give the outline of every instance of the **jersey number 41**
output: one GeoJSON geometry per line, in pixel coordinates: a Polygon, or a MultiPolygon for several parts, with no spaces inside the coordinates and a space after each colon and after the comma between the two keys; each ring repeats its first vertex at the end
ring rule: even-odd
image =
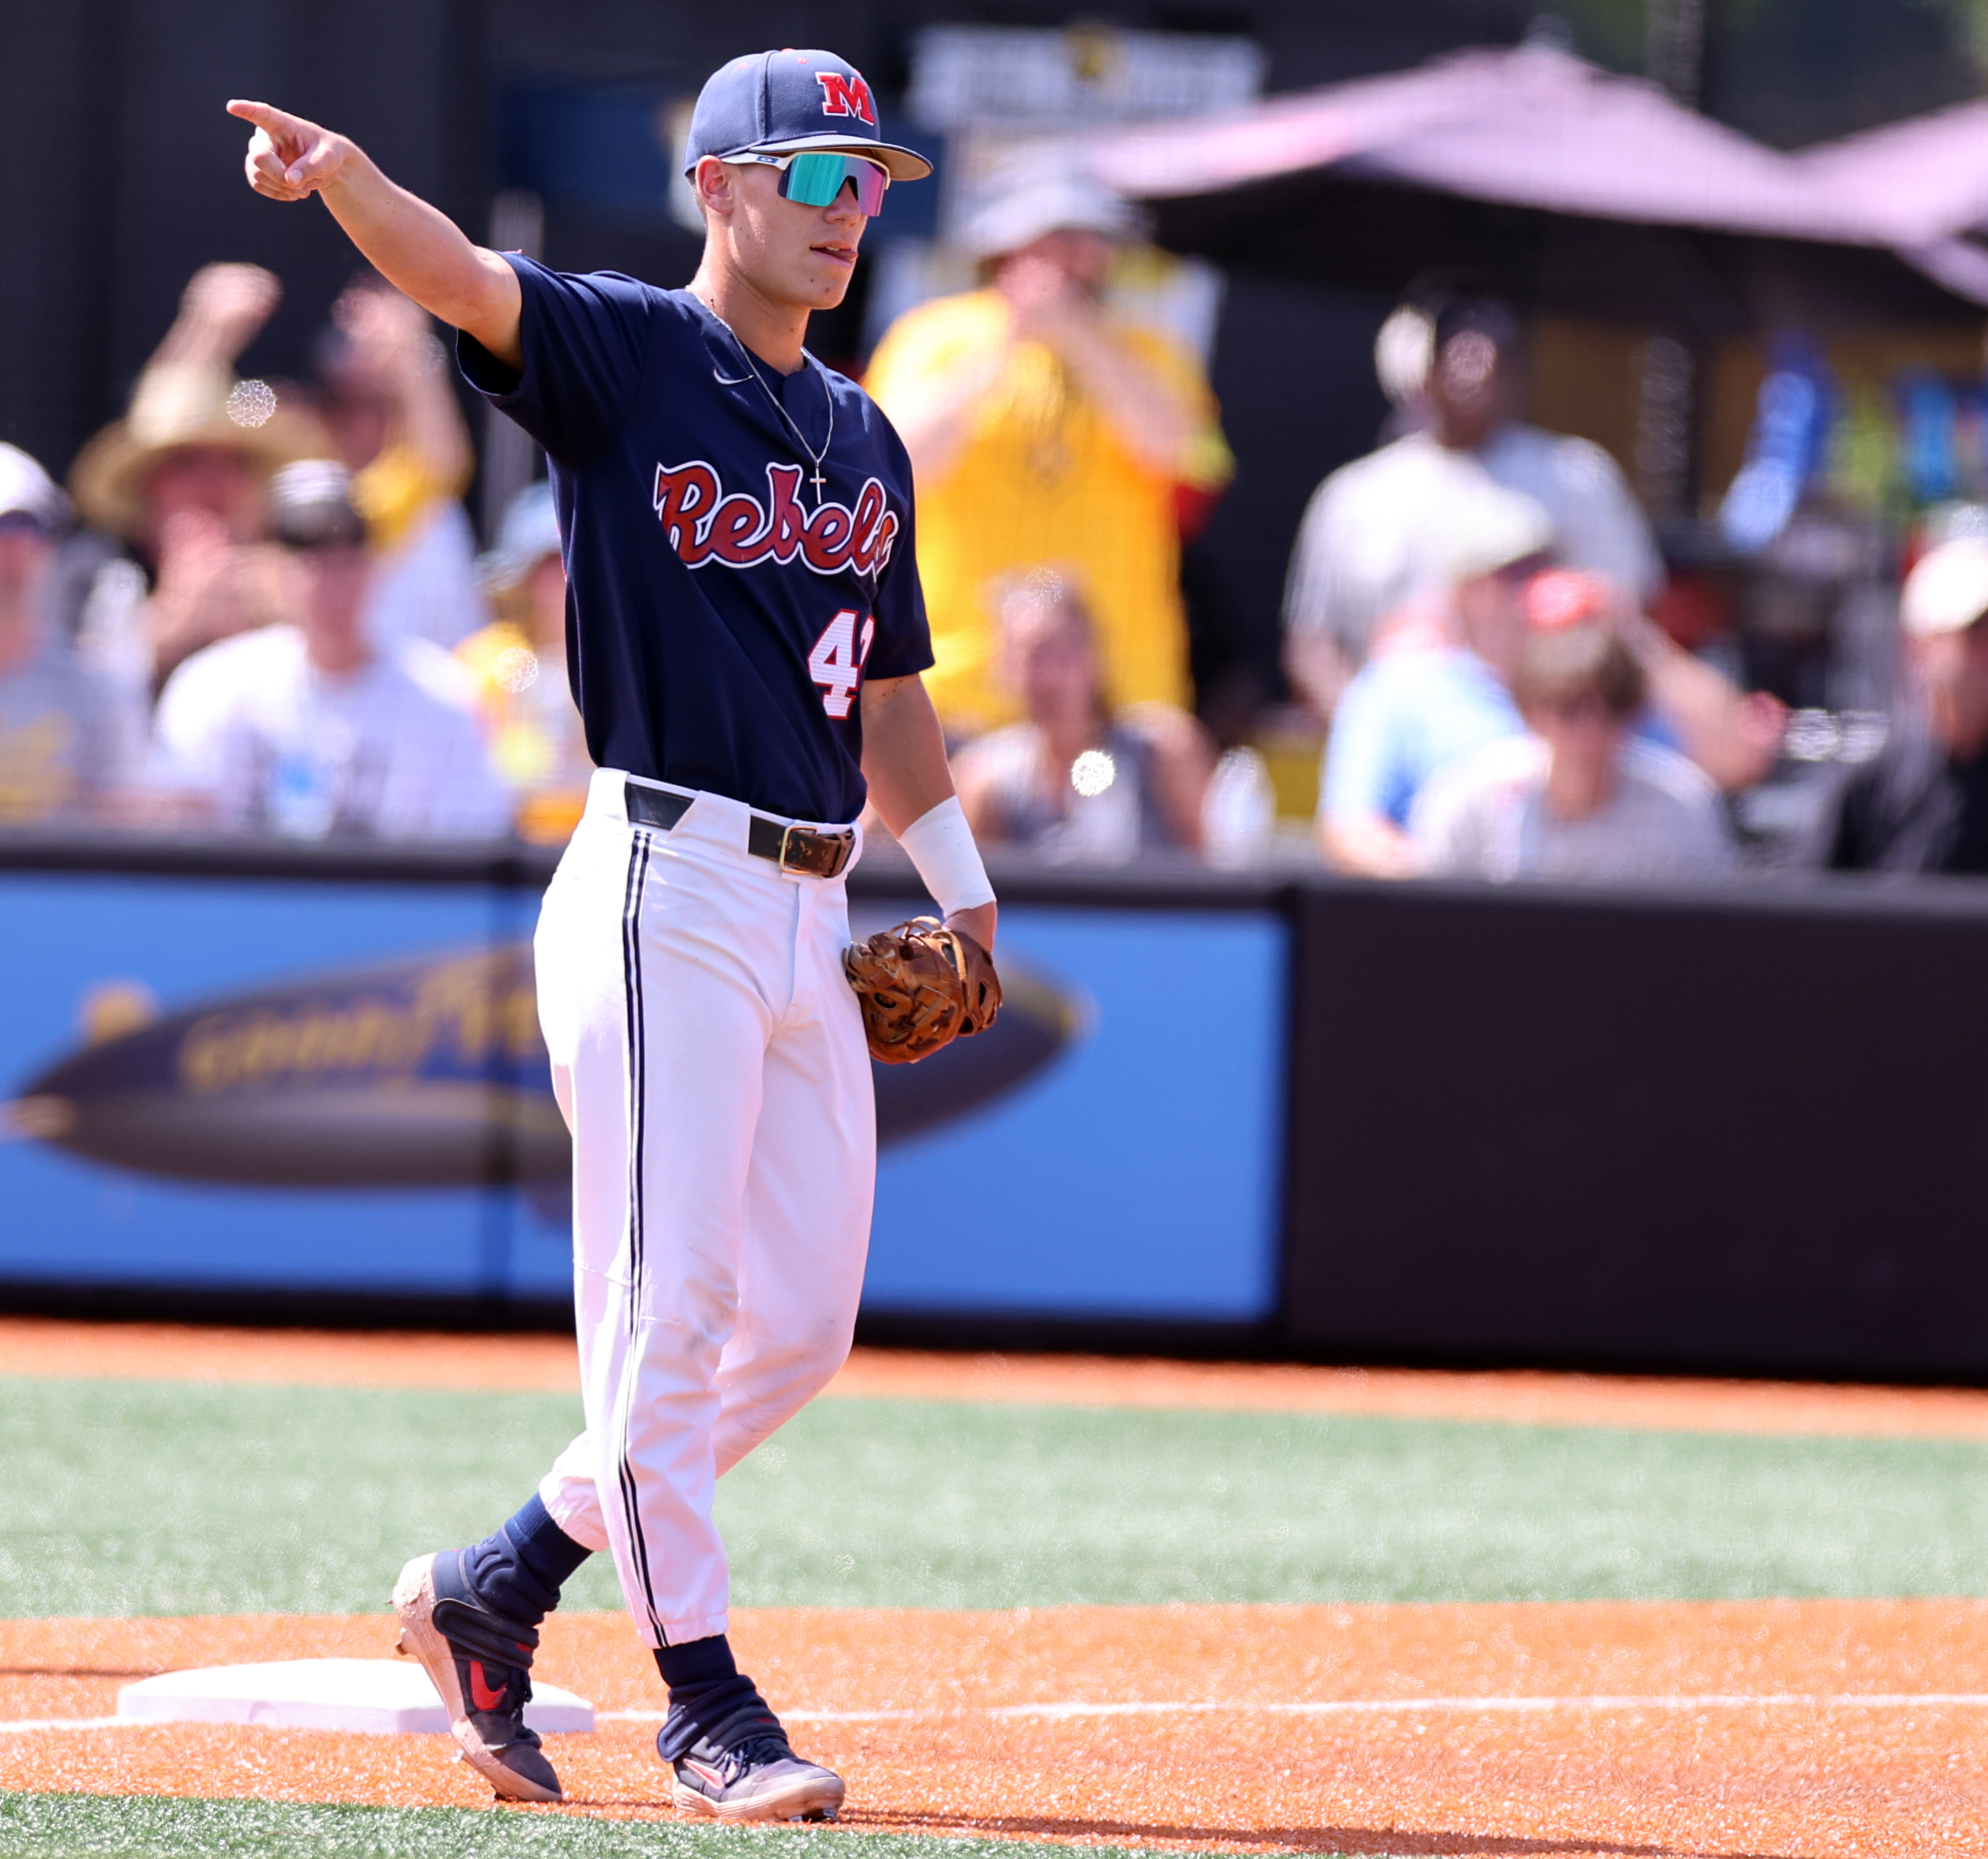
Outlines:
{"type": "Polygon", "coordinates": [[[846,609],[837,612],[815,643],[806,662],[812,680],[823,687],[823,709],[832,720],[847,720],[855,700],[875,631],[874,618],[846,609]]]}

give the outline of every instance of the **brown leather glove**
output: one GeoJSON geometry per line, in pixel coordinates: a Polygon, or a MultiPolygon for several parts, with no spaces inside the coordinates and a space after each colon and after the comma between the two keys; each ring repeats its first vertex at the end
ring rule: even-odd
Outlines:
{"type": "Polygon", "coordinates": [[[869,1048],[874,1058],[884,1063],[914,1063],[962,1035],[975,1034],[993,1023],[1001,1004],[1002,990],[991,957],[974,940],[926,917],[908,920],[845,951],[844,967],[860,1004],[869,1048]]]}

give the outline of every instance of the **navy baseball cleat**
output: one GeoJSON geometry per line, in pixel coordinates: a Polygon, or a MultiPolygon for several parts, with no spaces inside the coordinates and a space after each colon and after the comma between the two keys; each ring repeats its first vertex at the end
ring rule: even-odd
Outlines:
{"type": "Polygon", "coordinates": [[[394,1607],[402,1625],[398,1650],[419,1660],[440,1695],[462,1757],[487,1779],[501,1798],[526,1802],[558,1801],[564,1797],[556,1773],[541,1749],[539,1736],[524,1723],[524,1709],[532,1695],[529,1671],[539,1636],[536,1629],[507,1619],[479,1601],[462,1577],[461,1550],[417,1557],[405,1565],[393,1592],[394,1607]]]}
{"type": "Polygon", "coordinates": [[[764,1734],[728,1751],[702,1738],[674,1759],[675,1805],[727,1821],[775,1820],[833,1821],[837,1819],[845,1796],[844,1783],[833,1771],[796,1756],[782,1732],[764,1734]]]}

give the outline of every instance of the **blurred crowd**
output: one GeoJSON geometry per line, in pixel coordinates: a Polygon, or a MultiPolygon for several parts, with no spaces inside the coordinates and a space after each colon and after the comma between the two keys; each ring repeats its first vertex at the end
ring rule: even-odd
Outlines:
{"type": "Polygon", "coordinates": [[[481,557],[462,499],[475,462],[442,345],[424,313],[370,274],[344,291],[314,347],[315,377],[306,384],[240,379],[235,364],[280,301],[279,280],[257,266],[220,263],[198,271],[134,390],[127,411],[83,449],[64,493],[35,459],[0,445],[0,822],[392,839],[562,838],[576,818],[588,763],[563,679],[564,587],[557,523],[543,484],[517,500],[495,548],[481,557]]]}
{"type": "Polygon", "coordinates": [[[1325,753],[1317,826],[1324,852],[1339,868],[1362,875],[1664,880],[1710,877],[1737,868],[1721,795],[1753,786],[1773,767],[1785,719],[1774,699],[1743,693],[1723,674],[1682,649],[1647,616],[1665,572],[1647,523],[1614,462],[1597,445],[1523,424],[1521,331],[1509,307],[1492,298],[1451,292],[1411,301],[1384,328],[1378,354],[1400,435],[1327,478],[1309,503],[1293,556],[1286,598],[1287,663],[1293,679],[1332,723],[1325,753]]]}
{"type": "MultiPolygon", "coordinates": [[[[1526,424],[1525,333],[1509,305],[1456,283],[1418,287],[1383,327],[1375,360],[1394,411],[1381,445],[1318,485],[1290,546],[1284,615],[1286,674],[1320,751],[1315,820],[1281,825],[1271,770],[1243,731],[1219,743],[1194,713],[1180,559],[1234,472],[1203,366],[1186,344],[1114,309],[1110,282],[1141,229],[1125,204],[1065,171],[998,191],[963,234],[980,285],[909,310],[877,346],[866,383],[904,439],[919,486],[918,554],[938,662],[927,679],[952,743],[962,803],[982,841],[1070,862],[1316,861],[1368,877],[1719,882],[1749,869],[1732,802],[1776,770],[1790,718],[1660,625],[1667,572],[1645,515],[1611,457],[1588,442],[1526,424]]],[[[590,764],[566,688],[561,539],[549,486],[526,489],[482,554],[462,501],[476,465],[442,340],[422,313],[370,274],[339,297],[303,383],[241,379],[237,364],[279,301],[279,280],[256,266],[221,263],[198,272],[121,417],[84,448],[63,490],[32,458],[0,445],[0,824],[392,839],[563,840],[579,815],[590,764]]],[[[1988,873],[1988,523],[1929,537],[1901,599],[1902,699],[1881,743],[1835,784],[1793,856],[1814,868],[1988,873]]]]}

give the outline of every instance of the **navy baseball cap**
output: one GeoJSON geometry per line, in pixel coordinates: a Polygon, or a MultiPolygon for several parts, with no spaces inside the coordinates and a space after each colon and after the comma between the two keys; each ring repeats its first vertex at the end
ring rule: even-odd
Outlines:
{"type": "Polygon", "coordinates": [[[931,163],[914,151],[880,139],[878,113],[867,83],[851,64],[827,51],[789,49],[745,56],[725,64],[705,82],[695,106],[685,155],[687,176],[705,155],[725,159],[753,153],[781,154],[817,150],[860,154],[876,161],[896,181],[920,180],[931,174],[931,163]]]}

